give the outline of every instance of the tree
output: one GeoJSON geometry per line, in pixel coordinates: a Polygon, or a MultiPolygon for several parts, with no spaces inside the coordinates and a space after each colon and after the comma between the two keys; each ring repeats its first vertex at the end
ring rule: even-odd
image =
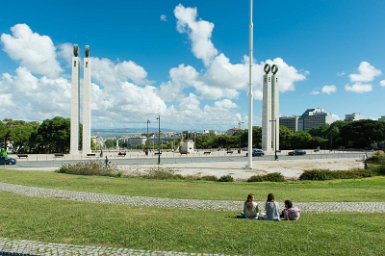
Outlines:
{"type": "Polygon", "coordinates": [[[35,147],[34,151],[37,153],[68,153],[70,146],[70,119],[57,116],[52,119],[48,119],[44,120],[38,129],[36,133],[33,133],[31,137],[31,141],[35,142],[35,147]]]}

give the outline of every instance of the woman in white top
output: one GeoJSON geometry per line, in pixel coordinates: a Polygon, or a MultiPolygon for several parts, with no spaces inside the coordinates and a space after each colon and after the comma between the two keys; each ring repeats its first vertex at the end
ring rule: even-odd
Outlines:
{"type": "Polygon", "coordinates": [[[259,213],[258,205],[255,201],[254,203],[254,196],[253,194],[249,194],[247,197],[246,201],[244,203],[244,207],[243,211],[240,215],[239,217],[241,218],[258,219],[259,213]]]}

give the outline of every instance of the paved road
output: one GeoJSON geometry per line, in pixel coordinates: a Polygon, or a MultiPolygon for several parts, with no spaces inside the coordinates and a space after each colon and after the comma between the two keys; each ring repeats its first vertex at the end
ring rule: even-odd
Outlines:
{"type": "MultiPolygon", "coordinates": [[[[165,153],[161,158],[161,165],[174,164],[199,163],[231,162],[247,161],[245,154],[237,154],[237,153],[226,155],[203,155],[203,153],[199,154],[183,155],[169,153],[165,153]]],[[[7,166],[5,167],[14,169],[21,168],[37,168],[60,167],[66,164],[71,164],[83,161],[104,161],[104,158],[92,157],[79,159],[68,159],[70,155],[66,155],[64,159],[60,158],[55,158],[51,156],[46,158],[42,157],[34,159],[30,157],[27,159],[20,159],[15,166],[7,166]]],[[[323,159],[334,159],[347,158],[362,159],[365,154],[364,152],[353,152],[351,153],[342,153],[320,154],[314,153],[301,156],[297,156],[279,155],[279,160],[300,160],[323,159]]],[[[128,155],[125,157],[118,157],[117,154],[110,154],[109,159],[113,164],[118,165],[138,166],[139,165],[157,165],[159,157],[152,155],[146,157],[142,156],[132,156],[128,155]]],[[[253,161],[274,161],[274,155],[267,155],[262,157],[253,157],[253,161]]]]}

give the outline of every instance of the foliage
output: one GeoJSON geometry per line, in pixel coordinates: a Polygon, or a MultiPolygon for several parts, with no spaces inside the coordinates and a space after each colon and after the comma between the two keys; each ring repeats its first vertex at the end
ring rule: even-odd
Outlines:
{"type": "Polygon", "coordinates": [[[55,172],[62,173],[80,175],[86,175],[107,176],[118,177],[122,176],[122,174],[115,166],[107,165],[107,167],[104,163],[97,161],[91,161],[89,162],[79,162],[75,164],[70,164],[64,165],[58,170],[55,172]]]}
{"type": "Polygon", "coordinates": [[[226,175],[222,176],[216,181],[221,182],[233,182],[234,180],[234,178],[230,175],[226,175]]]}
{"type": "Polygon", "coordinates": [[[216,176],[210,175],[204,175],[206,176],[202,176],[198,178],[199,180],[212,181],[218,181],[218,178],[216,176]]]}
{"type": "Polygon", "coordinates": [[[146,174],[140,175],[141,177],[149,179],[167,180],[170,179],[183,179],[184,177],[180,174],[177,173],[180,171],[169,168],[165,168],[157,167],[156,168],[152,168],[149,170],[148,170],[146,174]]]}
{"type": "Polygon", "coordinates": [[[2,144],[5,149],[10,141],[13,146],[14,151],[21,153],[29,152],[32,146],[29,140],[32,133],[36,132],[39,126],[39,122],[28,122],[20,120],[5,119],[2,121],[0,121],[0,146],[2,142],[2,144]]]}
{"type": "Polygon", "coordinates": [[[301,180],[323,180],[342,179],[356,179],[370,177],[374,176],[375,174],[372,170],[368,170],[356,169],[357,170],[341,171],[319,170],[308,170],[303,172],[299,178],[301,180]]]}
{"type": "Polygon", "coordinates": [[[273,182],[282,182],[286,181],[284,176],[280,173],[278,172],[274,172],[276,173],[270,173],[263,175],[258,175],[252,176],[246,181],[249,182],[262,182],[266,181],[273,182]]]}
{"type": "Polygon", "coordinates": [[[55,117],[52,119],[48,119],[44,120],[37,130],[37,132],[32,134],[31,141],[35,144],[34,153],[68,153],[70,145],[70,119],[61,117],[55,117]]]}

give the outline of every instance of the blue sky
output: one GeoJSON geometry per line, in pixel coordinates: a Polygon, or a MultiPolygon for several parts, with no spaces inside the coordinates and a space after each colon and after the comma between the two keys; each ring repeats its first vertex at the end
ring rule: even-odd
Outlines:
{"type": "MultiPolygon", "coordinates": [[[[211,129],[224,130],[236,126],[241,120],[245,129],[247,121],[247,109],[249,1],[211,0],[166,0],[54,1],[19,1],[3,0],[0,15],[0,64],[0,119],[9,118],[29,120],[42,120],[59,115],[70,117],[71,44],[78,42],[82,56],[85,44],[90,44],[92,61],[93,102],[92,123],[94,128],[129,127],[144,127],[147,119],[155,122],[158,114],[162,116],[162,126],[174,129],[211,129]]],[[[280,69],[280,115],[300,115],[308,108],[319,107],[334,114],[335,118],[343,119],[345,114],[357,112],[367,118],[377,118],[385,114],[384,94],[385,90],[385,35],[382,31],[384,24],[385,1],[377,0],[262,1],[254,0],[254,96],[254,124],[261,124],[261,76],[264,63],[276,63],[280,69]]]]}

